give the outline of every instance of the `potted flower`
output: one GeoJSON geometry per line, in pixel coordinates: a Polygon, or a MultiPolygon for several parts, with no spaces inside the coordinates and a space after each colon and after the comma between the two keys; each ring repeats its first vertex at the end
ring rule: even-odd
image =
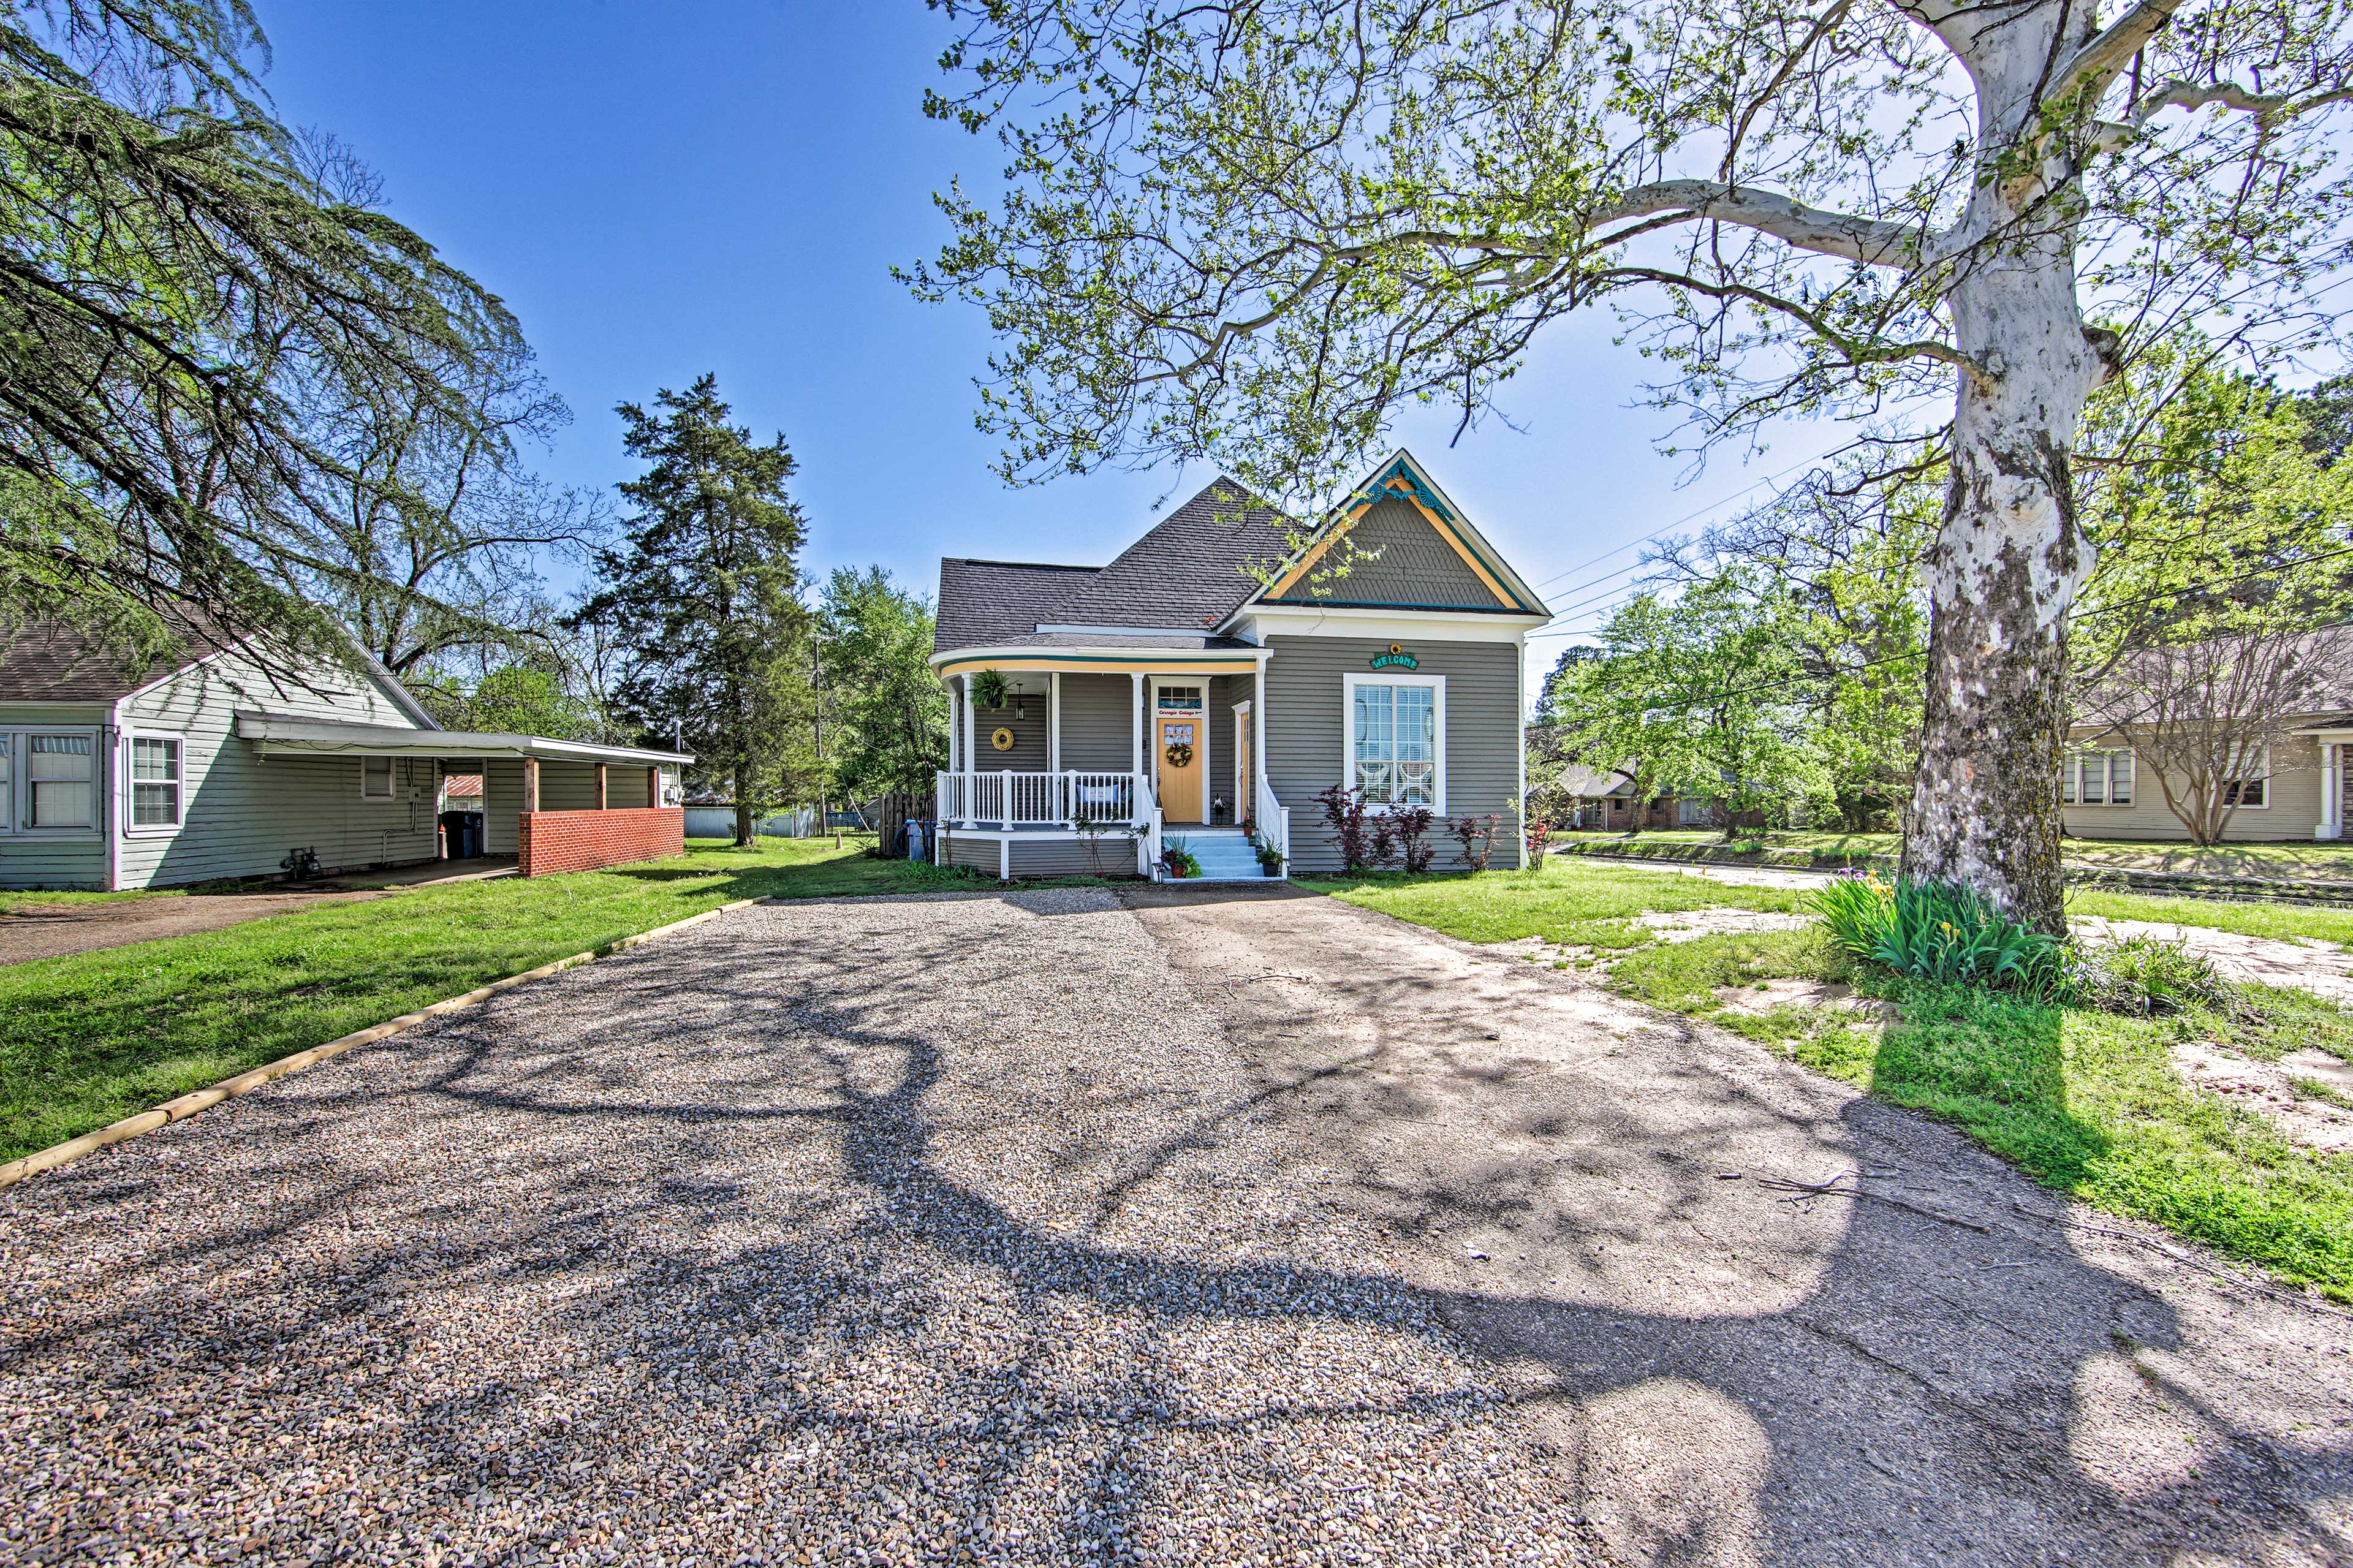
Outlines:
{"type": "Polygon", "coordinates": [[[1270,840],[1253,831],[1250,837],[1250,843],[1266,878],[1280,879],[1283,873],[1284,858],[1281,850],[1270,840]]]}
{"type": "Polygon", "coordinates": [[[1172,839],[1164,843],[1161,858],[1162,864],[1169,879],[1178,879],[1200,877],[1203,873],[1199,864],[1182,839],[1172,839]]]}

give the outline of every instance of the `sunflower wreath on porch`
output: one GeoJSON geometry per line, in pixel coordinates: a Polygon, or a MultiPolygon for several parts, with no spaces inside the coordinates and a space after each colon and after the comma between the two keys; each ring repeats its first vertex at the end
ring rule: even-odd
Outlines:
{"type": "Polygon", "coordinates": [[[1190,742],[1179,741],[1170,743],[1166,749],[1164,754],[1171,767],[1181,769],[1188,765],[1194,758],[1194,747],[1190,742]]]}

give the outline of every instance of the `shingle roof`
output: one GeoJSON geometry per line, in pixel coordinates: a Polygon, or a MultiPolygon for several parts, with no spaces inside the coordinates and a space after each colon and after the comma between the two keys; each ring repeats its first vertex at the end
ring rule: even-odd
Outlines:
{"type": "Polygon", "coordinates": [[[1057,608],[1068,595],[1095,575],[1098,568],[943,558],[936,613],[934,651],[1033,641],[1039,623],[1056,619],[1057,608]]]}
{"type": "Polygon", "coordinates": [[[1174,510],[1044,619],[1048,624],[1209,629],[1240,605],[1260,584],[1243,569],[1250,562],[1272,566],[1288,554],[1289,547],[1282,515],[1256,500],[1233,480],[1222,476],[1174,510]]]}
{"type": "Polygon", "coordinates": [[[213,644],[200,633],[183,635],[183,650],[134,668],[125,668],[120,657],[80,631],[60,623],[31,622],[0,640],[0,700],[24,702],[111,703],[213,650],[213,644]]]}

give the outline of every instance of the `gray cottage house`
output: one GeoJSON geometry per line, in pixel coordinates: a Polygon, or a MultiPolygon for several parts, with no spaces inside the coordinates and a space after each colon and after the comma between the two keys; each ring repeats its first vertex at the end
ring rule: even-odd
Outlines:
{"type": "MultiPolygon", "coordinates": [[[[1424,805],[1442,817],[1497,816],[1494,867],[1522,863],[1524,641],[1551,613],[1416,460],[1402,449],[1374,469],[1346,504],[1294,548],[1282,519],[1223,478],[1178,507],[1106,566],[943,560],[933,667],[950,688],[950,764],[936,779],[942,859],[1008,879],[1097,870],[1149,873],[1166,840],[1180,838],[1211,877],[1259,875],[1244,836],[1254,829],[1303,874],[1337,870],[1340,860],[1314,798],[1330,785],[1361,788],[1375,811],[1424,805]],[[1342,535],[1351,541],[1345,574],[1328,570],[1342,535]]],[[[1454,858],[1452,841],[1439,837],[1441,866],[1454,858]]]]}
{"type": "Polygon", "coordinates": [[[523,871],[575,869],[665,852],[681,833],[677,775],[685,755],[526,736],[444,731],[383,668],[357,656],[352,665],[302,662],[293,675],[271,672],[244,641],[189,635],[180,654],[145,670],[126,672],[69,629],[34,624],[0,645],[0,887],[129,889],[277,875],[291,850],[311,849],[323,870],[386,867],[470,857],[517,858],[523,871]]]}

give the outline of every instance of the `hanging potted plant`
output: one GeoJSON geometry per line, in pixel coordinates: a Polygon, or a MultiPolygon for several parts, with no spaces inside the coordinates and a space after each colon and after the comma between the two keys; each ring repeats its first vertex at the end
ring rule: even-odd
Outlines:
{"type": "Polygon", "coordinates": [[[1008,682],[1003,672],[996,669],[985,669],[975,674],[971,679],[971,696],[975,703],[981,707],[995,710],[1005,708],[1008,696],[1008,682]]]}

